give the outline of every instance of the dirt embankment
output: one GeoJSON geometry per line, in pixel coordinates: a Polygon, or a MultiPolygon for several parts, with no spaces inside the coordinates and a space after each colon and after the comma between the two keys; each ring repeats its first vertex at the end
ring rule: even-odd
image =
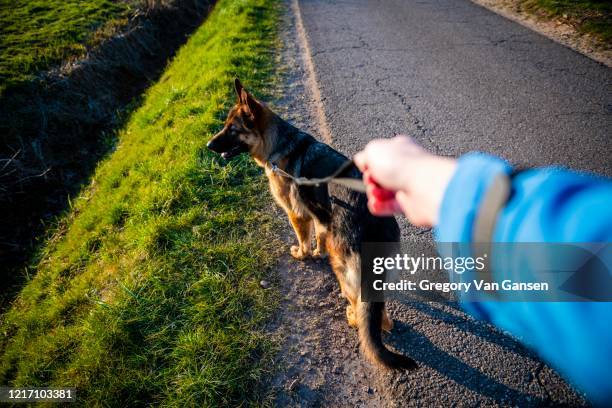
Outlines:
{"type": "Polygon", "coordinates": [[[200,25],[212,7],[214,0],[172,0],[157,2],[149,2],[147,7],[135,11],[127,24],[108,40],[90,50],[83,59],[68,62],[47,72],[41,73],[35,81],[5,91],[0,98],[0,213],[2,217],[0,228],[0,279],[3,283],[0,295],[0,309],[6,304],[20,283],[23,268],[45,226],[51,224],[54,217],[67,207],[70,195],[76,193],[87,180],[99,159],[110,151],[114,143],[114,133],[139,103],[138,96],[159,77],[167,62],[184,42],[192,31],[200,25]]]}

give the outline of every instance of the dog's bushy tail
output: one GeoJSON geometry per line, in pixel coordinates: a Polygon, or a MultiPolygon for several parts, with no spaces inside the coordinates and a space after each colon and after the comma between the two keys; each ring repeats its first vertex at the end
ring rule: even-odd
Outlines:
{"type": "Polygon", "coordinates": [[[361,349],[366,358],[370,361],[391,369],[403,369],[412,370],[418,367],[414,360],[403,355],[395,353],[387,349],[382,341],[382,330],[381,328],[384,310],[384,302],[359,302],[359,309],[358,313],[359,325],[359,336],[361,349]]]}

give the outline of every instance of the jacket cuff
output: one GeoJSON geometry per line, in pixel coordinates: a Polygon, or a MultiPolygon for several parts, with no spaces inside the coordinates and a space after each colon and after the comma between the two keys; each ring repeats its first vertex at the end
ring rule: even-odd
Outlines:
{"type": "Polygon", "coordinates": [[[484,195],[494,179],[500,173],[510,174],[512,168],[508,163],[496,157],[481,153],[469,153],[460,158],[454,174],[445,191],[438,219],[438,224],[435,229],[435,234],[437,242],[471,242],[473,235],[474,221],[484,195]]]}

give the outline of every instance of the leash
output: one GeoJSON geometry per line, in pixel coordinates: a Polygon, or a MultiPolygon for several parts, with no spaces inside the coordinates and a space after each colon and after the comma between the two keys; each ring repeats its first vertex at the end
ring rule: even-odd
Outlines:
{"type": "Polygon", "coordinates": [[[322,184],[332,183],[344,186],[358,192],[365,193],[366,191],[365,185],[361,179],[342,177],[337,176],[354,164],[351,159],[344,162],[338,169],[329,176],[322,178],[314,178],[296,177],[279,168],[275,163],[271,162],[267,163],[273,173],[291,180],[298,185],[305,186],[318,186],[322,184]]]}

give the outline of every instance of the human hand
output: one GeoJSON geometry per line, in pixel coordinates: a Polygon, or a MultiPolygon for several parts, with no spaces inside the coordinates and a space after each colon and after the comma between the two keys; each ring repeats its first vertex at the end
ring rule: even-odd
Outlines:
{"type": "Polygon", "coordinates": [[[438,214],[446,188],[455,170],[456,164],[455,160],[434,155],[426,151],[407,136],[398,136],[390,139],[380,139],[369,142],[365,149],[355,155],[353,160],[363,173],[368,199],[368,206],[372,214],[382,216],[404,213],[413,225],[424,227],[430,227],[436,225],[438,220],[438,214]]]}

